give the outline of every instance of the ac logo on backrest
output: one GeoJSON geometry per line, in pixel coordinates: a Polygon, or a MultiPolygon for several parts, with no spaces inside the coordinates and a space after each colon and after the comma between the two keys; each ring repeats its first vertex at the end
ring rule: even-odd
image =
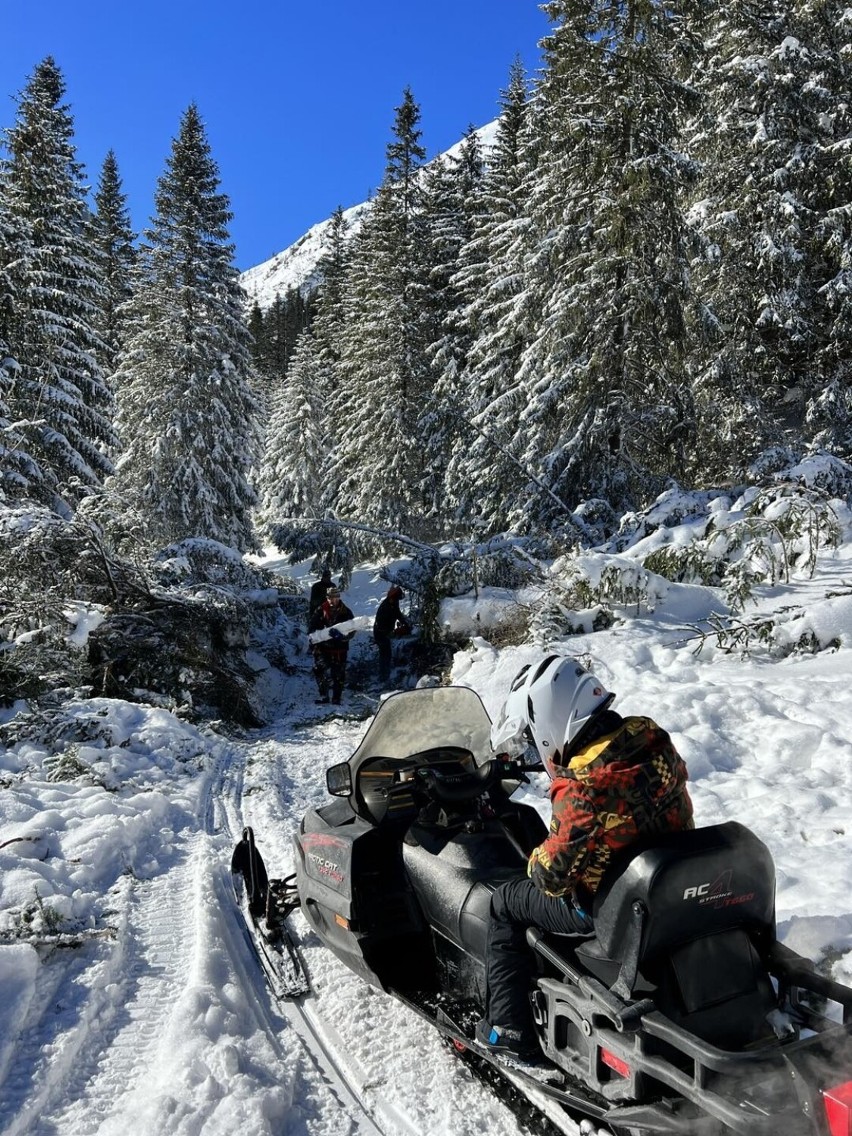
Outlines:
{"type": "Polygon", "coordinates": [[[697,899],[702,902],[717,901],[732,895],[732,869],[724,870],[713,883],[706,883],[684,889],[683,900],[697,899]]]}

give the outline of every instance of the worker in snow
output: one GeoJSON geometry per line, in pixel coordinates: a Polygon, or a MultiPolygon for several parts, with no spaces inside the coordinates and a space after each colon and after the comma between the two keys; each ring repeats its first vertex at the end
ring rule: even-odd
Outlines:
{"type": "Polygon", "coordinates": [[[311,617],[308,629],[309,633],[329,629],[329,638],[313,645],[313,671],[319,691],[318,703],[329,703],[329,689],[332,703],[340,705],[345,678],[349,641],[354,634],[354,630],[345,633],[337,629],[338,625],[354,619],[351,609],[343,603],[338,587],[329,586],[325,600],[315,611],[311,617]]]}

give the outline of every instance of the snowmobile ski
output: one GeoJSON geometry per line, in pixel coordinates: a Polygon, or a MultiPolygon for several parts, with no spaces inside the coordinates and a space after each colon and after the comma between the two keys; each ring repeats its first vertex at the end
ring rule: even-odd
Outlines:
{"type": "Polygon", "coordinates": [[[311,992],[310,981],[300,953],[286,922],[287,918],[299,905],[294,876],[269,881],[263,860],[255,846],[253,830],[247,826],[233,852],[231,863],[232,880],[236,899],[244,917],[252,944],[273,995],[280,1000],[294,1000],[311,992]]]}

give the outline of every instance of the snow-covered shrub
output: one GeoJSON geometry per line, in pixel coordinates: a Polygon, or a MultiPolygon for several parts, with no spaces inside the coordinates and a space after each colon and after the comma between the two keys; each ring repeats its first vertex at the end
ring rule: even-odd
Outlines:
{"type": "Polygon", "coordinates": [[[761,452],[748,468],[748,479],[755,484],[762,483],[794,465],[801,455],[801,451],[789,446],[773,446],[761,452]]]}
{"type": "Polygon", "coordinates": [[[163,584],[192,585],[219,585],[244,592],[265,586],[268,582],[262,572],[248,563],[240,552],[214,540],[198,538],[191,538],[168,546],[155,554],[150,562],[156,579],[163,584]]]}
{"type": "Polygon", "coordinates": [[[647,508],[640,512],[631,512],[622,516],[616,534],[606,546],[607,550],[615,552],[624,551],[662,529],[673,529],[684,523],[707,514],[710,503],[719,496],[718,492],[688,491],[674,485],[663,493],[647,508]]]}
{"type": "Polygon", "coordinates": [[[63,706],[30,708],[20,712],[6,722],[0,724],[0,741],[9,748],[24,741],[41,745],[53,751],[65,748],[69,743],[113,745],[118,743],[115,738],[115,723],[107,716],[106,711],[97,711],[97,702],[91,702],[85,710],[80,704],[63,706]]]}
{"type": "Polygon", "coordinates": [[[40,937],[57,935],[68,921],[53,905],[44,902],[38,890],[35,888],[32,901],[15,913],[14,930],[6,939],[14,941],[18,940],[22,941],[40,937]]]}
{"type": "Polygon", "coordinates": [[[780,471],[776,477],[776,481],[795,483],[813,491],[819,491],[828,499],[840,499],[848,503],[852,502],[852,466],[833,455],[822,453],[813,453],[780,471]]]}
{"type": "Polygon", "coordinates": [[[785,607],[772,615],[745,619],[736,615],[727,616],[713,615],[709,618],[710,629],[698,631],[694,636],[696,655],[710,644],[718,650],[743,657],[764,654],[773,659],[785,658],[791,655],[815,654],[828,650],[836,650],[850,641],[843,629],[852,624],[852,588],[843,593],[827,596],[824,602],[814,604],[809,610],[798,606],[785,607]]]}
{"type": "Polygon", "coordinates": [[[0,508],[0,705],[20,699],[40,699],[57,690],[103,693],[250,723],[260,721],[254,695],[256,671],[247,659],[248,650],[267,651],[270,661],[284,671],[289,666],[285,653],[290,625],[280,607],[278,590],[263,571],[250,565],[236,551],[210,540],[189,540],[169,547],[150,560],[134,561],[107,546],[97,525],[85,519],[65,520],[42,507],[20,505],[0,508]]]}
{"type": "Polygon", "coordinates": [[[85,686],[88,677],[87,660],[81,636],[75,634],[85,609],[98,612],[115,596],[116,578],[111,576],[95,531],[83,522],[65,520],[42,505],[19,503],[11,506],[0,505],[0,705],[7,705],[19,698],[32,698],[57,687],[85,686]]]}
{"type": "MultiPolygon", "coordinates": [[[[415,555],[406,569],[400,573],[398,581],[412,596],[412,616],[420,631],[420,637],[424,643],[442,643],[448,638],[440,616],[442,602],[451,597],[478,597],[483,589],[498,589],[511,592],[545,576],[546,570],[537,557],[543,550],[540,542],[497,536],[479,544],[448,543],[437,549],[424,548],[415,555]]],[[[516,633],[521,623],[526,623],[526,615],[519,614],[511,620],[516,633]]]]}
{"type": "Polygon", "coordinates": [[[636,556],[648,570],[675,582],[719,587],[732,607],[741,609],[759,585],[787,582],[793,572],[812,574],[820,550],[836,546],[849,516],[849,502],[852,498],[852,467],[832,456],[813,454],[790,466],[790,452],[779,448],[763,455],[751,472],[763,471],[762,483],[721,490],[687,492],[673,485],[644,511],[624,516],[619,532],[607,548],[636,556]]]}
{"type": "Polygon", "coordinates": [[[618,619],[655,610],[667,592],[667,582],[660,576],[651,572],[638,560],[632,557],[592,552],[562,558],[553,564],[550,576],[532,610],[530,622],[530,637],[542,645],[568,635],[587,633],[612,626],[618,619]]]}
{"type": "Polygon", "coordinates": [[[90,660],[96,693],[165,705],[223,717],[249,725],[261,721],[253,697],[254,671],[246,659],[247,648],[269,645],[277,665],[288,665],[277,653],[287,637],[277,591],[264,571],[247,563],[239,553],[214,541],[189,540],[167,547],[152,560],[147,588],[139,590],[133,602],[111,612],[90,637],[90,660]]]}
{"type": "Polygon", "coordinates": [[[69,700],[58,706],[25,708],[0,725],[0,755],[0,766],[12,775],[9,783],[32,780],[94,785],[110,792],[141,790],[180,776],[194,776],[207,756],[209,743],[196,728],[161,709],[118,700],[93,698],[79,701],[69,700]]]}
{"type": "Polygon", "coordinates": [[[416,558],[432,581],[440,597],[460,595],[483,588],[517,589],[544,575],[545,571],[540,558],[545,552],[540,543],[520,538],[498,536],[479,544],[458,543],[442,546],[439,556],[429,556],[416,558]]]}
{"type": "Polygon", "coordinates": [[[582,607],[580,602],[570,590],[561,591],[557,589],[548,591],[545,599],[535,606],[529,620],[529,638],[538,645],[546,646],[553,641],[572,635],[586,634],[611,627],[615,620],[612,611],[605,605],[582,607]]]}
{"type": "Polygon", "coordinates": [[[571,514],[571,518],[584,534],[584,542],[590,546],[602,544],[611,538],[613,534],[617,532],[620,526],[619,518],[609,502],[601,498],[594,498],[582,502],[571,514]]]}
{"type": "Polygon", "coordinates": [[[842,532],[835,503],[816,483],[810,486],[786,480],[777,480],[768,486],[747,488],[733,503],[713,501],[703,537],[686,544],[662,542],[642,558],[646,568],[673,581],[721,587],[731,608],[741,609],[751,596],[756,586],[789,581],[792,571],[812,574],[820,549],[837,546],[842,532]]]}

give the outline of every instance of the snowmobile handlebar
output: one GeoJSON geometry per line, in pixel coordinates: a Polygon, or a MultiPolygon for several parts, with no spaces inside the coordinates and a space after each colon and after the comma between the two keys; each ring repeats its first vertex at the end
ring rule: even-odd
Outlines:
{"type": "Polygon", "coordinates": [[[423,766],[413,771],[411,779],[402,781],[400,785],[411,789],[412,782],[433,800],[445,803],[456,803],[473,801],[485,795],[494,785],[504,780],[526,781],[528,768],[521,761],[501,755],[472,770],[443,770],[438,767],[423,766]]]}

